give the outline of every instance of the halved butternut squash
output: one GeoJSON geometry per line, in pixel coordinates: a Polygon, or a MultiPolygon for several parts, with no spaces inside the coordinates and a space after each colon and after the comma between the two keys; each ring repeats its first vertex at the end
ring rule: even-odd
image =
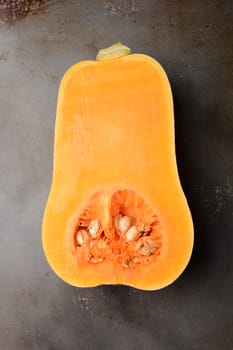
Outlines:
{"type": "Polygon", "coordinates": [[[190,258],[193,246],[193,225],[188,205],[180,184],[177,169],[175,153],[173,104],[171,91],[168,79],[163,69],[158,62],[148,56],[140,54],[129,54],[129,49],[119,43],[107,49],[100,51],[96,61],[85,61],[75,64],[65,73],[60,86],[57,108],[54,149],[54,167],[52,183],[43,221],[43,248],[49,264],[58,276],[71,285],[85,287],[103,284],[123,284],[146,290],[159,289],[170,284],[182,273],[190,258]]]}

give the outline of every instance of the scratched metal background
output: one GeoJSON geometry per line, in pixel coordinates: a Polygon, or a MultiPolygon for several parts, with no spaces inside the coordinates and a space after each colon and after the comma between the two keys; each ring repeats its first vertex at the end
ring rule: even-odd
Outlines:
{"type": "Polygon", "coordinates": [[[72,1],[0,0],[0,7],[0,245],[0,350],[104,350],[138,350],[206,350],[233,349],[233,271],[232,267],[233,235],[233,64],[232,36],[233,1],[172,1],[134,0],[72,1]],[[177,155],[180,177],[192,211],[195,228],[195,247],[191,263],[182,276],[171,286],[158,292],[144,292],[121,286],[102,286],[92,289],[73,288],[63,283],[53,274],[44,258],[41,246],[41,222],[51,180],[53,135],[57,94],[60,79],[67,68],[76,61],[94,58],[98,48],[107,46],[119,40],[131,47],[133,52],[142,52],[157,58],[165,68],[171,81],[175,101],[177,155]]]}

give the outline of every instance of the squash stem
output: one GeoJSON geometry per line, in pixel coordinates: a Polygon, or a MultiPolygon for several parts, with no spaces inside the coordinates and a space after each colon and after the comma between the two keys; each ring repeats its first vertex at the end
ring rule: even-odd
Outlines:
{"type": "Polygon", "coordinates": [[[130,54],[131,52],[130,48],[129,48],[119,42],[109,47],[104,49],[100,49],[97,55],[96,59],[97,61],[101,60],[105,60],[117,58],[125,56],[130,54]]]}

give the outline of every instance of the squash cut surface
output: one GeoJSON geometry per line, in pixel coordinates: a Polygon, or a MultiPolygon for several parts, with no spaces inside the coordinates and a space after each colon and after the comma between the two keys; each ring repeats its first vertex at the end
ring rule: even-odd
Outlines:
{"type": "Polygon", "coordinates": [[[124,57],[77,63],[66,72],[60,86],[57,108],[54,148],[54,167],[52,183],[43,221],[43,247],[49,263],[58,276],[71,285],[87,287],[102,284],[124,284],[147,290],[159,289],[173,282],[181,273],[189,261],[193,245],[193,227],[190,212],[178,176],[175,153],[173,104],[170,86],[166,75],[159,63],[147,55],[133,54],[124,57]]]}

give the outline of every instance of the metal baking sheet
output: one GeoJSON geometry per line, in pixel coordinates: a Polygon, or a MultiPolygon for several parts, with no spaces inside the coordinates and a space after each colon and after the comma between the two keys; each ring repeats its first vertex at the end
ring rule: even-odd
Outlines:
{"type": "Polygon", "coordinates": [[[233,297],[232,269],[233,229],[233,160],[232,57],[232,25],[233,1],[159,1],[147,0],[61,1],[0,0],[0,216],[1,220],[0,247],[0,349],[5,350],[99,350],[135,350],[139,349],[150,350],[229,350],[233,348],[233,297]],[[68,67],[79,60],[94,59],[99,48],[106,47],[119,41],[131,47],[132,51],[151,55],[163,65],[170,79],[174,97],[177,159],[180,178],[192,212],[195,229],[195,245],[191,262],[183,274],[173,285],[157,292],[145,292],[122,286],[102,286],[90,289],[73,288],[60,281],[47,265],[41,246],[41,222],[52,176],[53,138],[57,95],[60,79],[68,67]]]}

